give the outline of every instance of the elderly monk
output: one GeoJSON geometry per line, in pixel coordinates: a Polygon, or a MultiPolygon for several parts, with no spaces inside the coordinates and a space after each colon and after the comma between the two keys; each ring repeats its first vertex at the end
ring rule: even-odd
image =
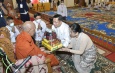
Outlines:
{"type": "Polygon", "coordinates": [[[34,42],[32,38],[33,34],[34,36],[35,30],[35,24],[34,23],[30,21],[27,21],[22,25],[23,31],[17,36],[16,41],[16,46],[15,51],[17,59],[21,59],[25,58],[30,55],[31,56],[41,54],[45,56],[45,57],[50,59],[51,61],[51,66],[54,66],[59,64],[59,62],[53,54],[49,54],[45,53],[46,52],[42,49],[37,47],[34,42]]]}

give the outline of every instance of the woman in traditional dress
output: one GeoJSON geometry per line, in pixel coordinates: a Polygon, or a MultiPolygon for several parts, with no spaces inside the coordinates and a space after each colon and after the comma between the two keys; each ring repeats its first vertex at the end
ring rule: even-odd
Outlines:
{"type": "Polygon", "coordinates": [[[72,59],[74,63],[75,67],[79,73],[90,73],[91,69],[94,68],[94,64],[96,61],[96,52],[97,54],[96,48],[92,41],[89,37],[89,36],[82,32],[81,29],[80,25],[76,23],[72,24],[70,27],[70,31],[71,41],[68,47],[69,48],[63,48],[59,49],[62,51],[66,51],[72,53],[73,53],[72,58],[72,59]],[[73,49],[70,49],[71,48],[73,49]]]}

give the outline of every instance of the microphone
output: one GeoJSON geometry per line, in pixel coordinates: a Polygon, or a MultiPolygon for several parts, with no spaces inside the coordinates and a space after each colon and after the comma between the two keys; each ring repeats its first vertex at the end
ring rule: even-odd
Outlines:
{"type": "Polygon", "coordinates": [[[15,73],[23,67],[31,58],[31,56],[28,56],[17,68],[14,72],[15,73]]]}

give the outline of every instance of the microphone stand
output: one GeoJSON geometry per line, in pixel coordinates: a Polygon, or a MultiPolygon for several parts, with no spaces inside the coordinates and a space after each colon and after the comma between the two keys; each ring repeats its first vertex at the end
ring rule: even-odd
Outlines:
{"type": "Polygon", "coordinates": [[[31,56],[29,56],[25,59],[24,60],[16,69],[15,69],[13,73],[15,73],[21,69],[31,58],[31,56]]]}
{"type": "Polygon", "coordinates": [[[13,72],[14,73],[15,73],[21,69],[31,58],[31,56],[29,56],[26,58],[24,60],[20,65],[16,66],[15,64],[10,64],[12,63],[7,56],[5,52],[2,51],[2,49],[0,49],[0,57],[2,57],[5,62],[7,62],[8,65],[12,65],[10,66],[13,72]],[[13,68],[12,69],[12,67],[13,67],[13,68]],[[13,69],[14,69],[14,70],[13,71],[13,69]]]}

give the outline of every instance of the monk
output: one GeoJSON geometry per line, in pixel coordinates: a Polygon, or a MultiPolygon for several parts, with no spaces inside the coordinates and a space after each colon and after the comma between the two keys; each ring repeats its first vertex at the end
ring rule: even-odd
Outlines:
{"type": "Polygon", "coordinates": [[[52,54],[48,54],[42,49],[36,46],[32,38],[32,36],[33,36],[35,32],[35,28],[36,28],[34,23],[30,21],[27,21],[22,25],[23,31],[17,36],[16,41],[16,46],[15,50],[16,56],[18,60],[21,59],[23,59],[29,56],[30,55],[31,56],[40,54],[45,56],[45,57],[50,59],[51,61],[51,66],[55,66],[59,64],[59,62],[56,57],[52,54]]]}

